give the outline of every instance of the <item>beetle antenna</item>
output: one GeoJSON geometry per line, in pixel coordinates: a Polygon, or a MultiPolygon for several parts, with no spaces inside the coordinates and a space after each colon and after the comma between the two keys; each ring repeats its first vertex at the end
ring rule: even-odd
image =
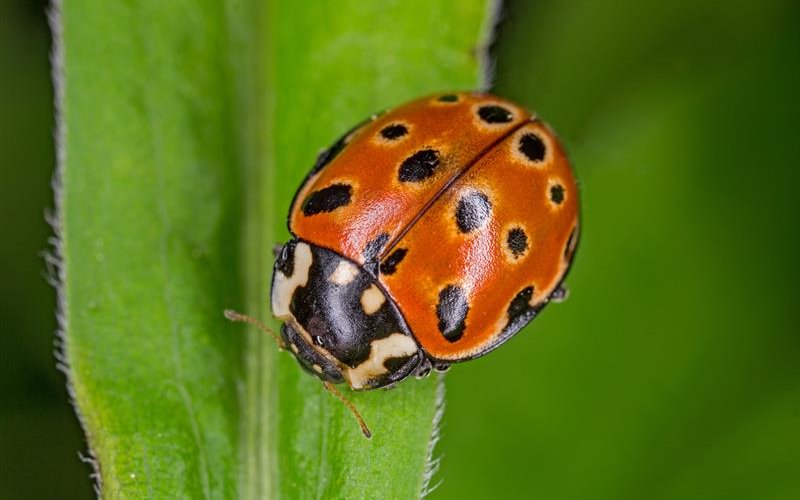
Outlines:
{"type": "Polygon", "coordinates": [[[331,383],[327,381],[323,381],[323,386],[346,406],[352,413],[357,420],[360,426],[362,432],[367,439],[371,439],[372,434],[360,413],[354,405],[331,383]]]}
{"type": "MultiPolygon", "coordinates": [[[[254,326],[273,337],[280,349],[285,349],[286,345],[283,339],[276,334],[273,330],[257,319],[240,313],[230,309],[225,309],[224,316],[229,320],[235,322],[243,322],[254,326]]],[[[372,435],[362,416],[355,406],[332,384],[327,381],[323,381],[324,388],[331,393],[344,404],[357,420],[365,437],[369,439],[372,435]]]]}
{"type": "Polygon", "coordinates": [[[231,309],[227,309],[224,311],[224,315],[229,321],[246,323],[256,327],[262,331],[270,335],[276,342],[281,350],[286,348],[286,344],[282,338],[276,334],[273,330],[257,319],[240,313],[231,309]]]}

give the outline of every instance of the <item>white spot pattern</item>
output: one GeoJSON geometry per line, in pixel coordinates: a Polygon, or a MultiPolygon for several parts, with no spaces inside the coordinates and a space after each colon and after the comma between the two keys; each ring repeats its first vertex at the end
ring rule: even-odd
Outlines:
{"type": "Polygon", "coordinates": [[[272,305],[272,312],[278,318],[286,320],[292,317],[289,307],[293,294],[297,287],[301,286],[305,286],[308,281],[310,268],[312,264],[313,258],[309,245],[299,241],[294,248],[294,271],[291,277],[287,277],[282,271],[276,269],[271,299],[272,305]]]}
{"type": "Polygon", "coordinates": [[[361,306],[367,315],[371,315],[378,311],[385,301],[386,300],[384,295],[378,287],[374,284],[373,284],[363,292],[360,299],[361,306]]]}
{"type": "Polygon", "coordinates": [[[417,352],[418,348],[415,341],[412,338],[401,333],[394,333],[387,337],[375,340],[370,344],[371,349],[369,358],[355,368],[348,368],[346,372],[350,386],[354,389],[362,389],[367,388],[370,380],[384,374],[388,371],[384,365],[386,360],[392,358],[399,358],[409,356],[417,352]]]}
{"type": "Polygon", "coordinates": [[[352,282],[356,278],[359,273],[359,271],[357,267],[351,263],[345,260],[341,260],[333,273],[329,276],[329,280],[336,285],[344,286],[352,282]]]}

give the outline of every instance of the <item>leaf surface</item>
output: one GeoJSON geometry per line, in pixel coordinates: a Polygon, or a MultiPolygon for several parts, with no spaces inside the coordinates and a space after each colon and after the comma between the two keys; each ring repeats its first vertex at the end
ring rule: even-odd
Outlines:
{"type": "Polygon", "coordinates": [[[418,496],[423,488],[434,421],[442,396],[436,378],[408,381],[391,391],[349,394],[372,428],[374,439],[365,441],[351,415],[287,354],[279,354],[269,336],[224,322],[222,310],[231,306],[265,318],[273,245],[286,240],[285,215],[294,192],[319,150],[365,116],[423,93],[476,87],[480,76],[478,53],[487,31],[487,1],[332,2],[144,0],[121,2],[72,0],[56,9],[57,74],[60,114],[60,189],[57,193],[61,259],[61,311],[68,376],[96,463],[101,490],[109,497],[292,498],[405,498],[418,496]]]}

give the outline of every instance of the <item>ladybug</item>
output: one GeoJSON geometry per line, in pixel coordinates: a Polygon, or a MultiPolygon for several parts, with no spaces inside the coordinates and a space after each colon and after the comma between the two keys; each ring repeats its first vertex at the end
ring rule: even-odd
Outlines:
{"type": "MultiPolygon", "coordinates": [[[[566,295],[562,283],[572,262],[579,231],[578,189],[566,153],[550,128],[524,108],[488,93],[465,92],[430,95],[375,116],[353,128],[320,155],[294,197],[287,221],[292,239],[280,248],[274,267],[271,292],[271,312],[283,322],[278,342],[292,351],[302,367],[316,376],[357,414],[367,435],[368,431],[354,408],[332,386],[343,382],[356,391],[389,387],[411,375],[422,377],[455,363],[483,356],[513,337],[549,303],[566,295]]],[[[251,320],[229,310],[229,319],[251,320]]]]}

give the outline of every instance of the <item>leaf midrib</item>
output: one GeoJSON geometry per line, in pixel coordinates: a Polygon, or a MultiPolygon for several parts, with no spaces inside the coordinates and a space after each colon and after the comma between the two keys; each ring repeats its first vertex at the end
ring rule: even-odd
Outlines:
{"type": "MultiPolygon", "coordinates": [[[[253,12],[243,8],[237,13],[228,9],[229,34],[232,66],[236,76],[233,83],[236,100],[236,120],[240,148],[238,152],[242,171],[240,191],[244,193],[242,216],[242,280],[245,291],[245,307],[248,313],[258,317],[264,317],[269,255],[269,243],[275,236],[271,224],[273,208],[270,194],[273,186],[271,161],[274,156],[273,147],[267,133],[273,121],[271,111],[274,107],[269,101],[272,95],[268,86],[269,72],[268,67],[274,59],[269,52],[268,31],[265,25],[272,16],[268,12],[271,1],[248,6],[253,12]],[[242,33],[235,26],[245,26],[246,30],[242,33]],[[236,34],[244,39],[235,40],[236,34]]],[[[243,464],[240,474],[240,491],[243,498],[272,498],[275,490],[275,448],[271,433],[270,408],[275,399],[271,397],[270,385],[275,375],[274,343],[254,328],[247,328],[244,346],[243,394],[241,398],[240,449],[243,464]]]]}

